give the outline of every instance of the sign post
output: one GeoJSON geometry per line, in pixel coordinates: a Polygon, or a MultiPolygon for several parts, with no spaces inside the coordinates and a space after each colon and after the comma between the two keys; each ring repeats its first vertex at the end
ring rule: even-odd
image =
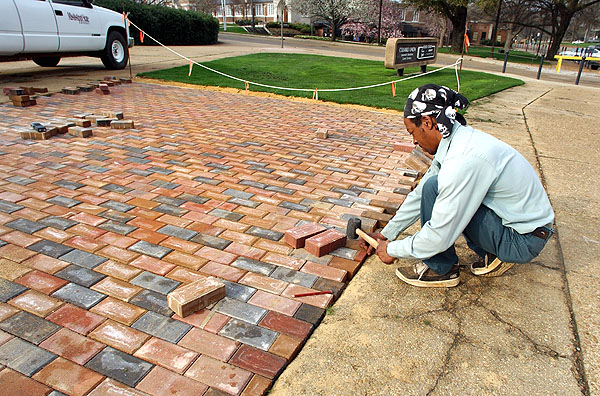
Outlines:
{"type": "Polygon", "coordinates": [[[385,59],[385,67],[389,69],[396,69],[399,76],[403,76],[404,68],[419,66],[421,67],[421,72],[426,72],[426,67],[428,64],[435,63],[437,56],[438,39],[434,37],[420,37],[416,38],[391,38],[387,40],[385,59]]]}

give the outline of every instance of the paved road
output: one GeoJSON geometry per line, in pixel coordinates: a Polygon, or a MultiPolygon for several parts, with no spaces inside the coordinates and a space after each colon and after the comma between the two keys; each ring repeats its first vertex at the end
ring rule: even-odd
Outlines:
{"type": "MultiPolygon", "coordinates": [[[[385,48],[381,47],[343,43],[333,43],[322,41],[294,39],[285,38],[283,50],[278,38],[225,33],[221,33],[219,45],[172,47],[176,52],[198,61],[206,61],[219,58],[261,52],[307,53],[384,61],[385,48]]],[[[101,79],[106,76],[130,77],[130,70],[111,71],[105,70],[99,59],[86,57],[64,58],[57,68],[42,68],[29,61],[0,63],[0,86],[19,85],[48,87],[51,92],[57,92],[64,87],[85,83],[91,80],[101,79]]],[[[187,61],[161,47],[137,46],[131,50],[132,75],[143,72],[184,65],[187,61]]],[[[560,74],[555,73],[551,67],[546,67],[543,73],[543,80],[573,84],[576,77],[576,65],[567,63],[560,74]]],[[[465,69],[478,70],[490,72],[501,72],[503,62],[466,56],[464,65],[465,69]]],[[[537,72],[537,67],[524,65],[509,64],[507,75],[519,78],[524,77],[534,78],[537,72]]],[[[586,86],[600,87],[600,76],[597,72],[587,71],[582,78],[581,85],[586,86]]],[[[438,58],[438,65],[446,65],[456,62],[456,55],[440,54],[438,58]]],[[[5,97],[0,97],[0,103],[9,100],[5,97]]]]}

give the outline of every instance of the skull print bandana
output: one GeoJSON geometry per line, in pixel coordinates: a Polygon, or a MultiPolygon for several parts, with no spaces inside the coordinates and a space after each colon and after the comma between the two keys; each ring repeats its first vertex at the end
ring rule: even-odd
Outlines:
{"type": "Polygon", "coordinates": [[[455,91],[444,86],[433,84],[426,84],[412,91],[407,99],[404,110],[404,118],[417,118],[426,115],[432,116],[436,119],[438,126],[443,138],[448,138],[452,131],[453,126],[456,120],[462,125],[466,125],[466,121],[462,115],[456,112],[455,108],[464,109],[468,106],[469,102],[467,98],[455,91]]]}

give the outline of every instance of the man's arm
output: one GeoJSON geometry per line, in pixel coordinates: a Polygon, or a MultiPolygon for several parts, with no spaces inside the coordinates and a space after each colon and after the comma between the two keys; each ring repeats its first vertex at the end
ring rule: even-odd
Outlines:
{"type": "Polygon", "coordinates": [[[395,257],[425,259],[429,258],[448,249],[456,240],[466,227],[481,204],[496,176],[493,167],[485,161],[475,158],[461,158],[456,160],[446,161],[438,177],[438,196],[434,205],[431,218],[417,233],[412,236],[399,241],[389,242],[387,250],[388,255],[395,257]]]}
{"type": "Polygon", "coordinates": [[[416,188],[406,196],[404,201],[392,219],[388,223],[381,232],[382,235],[390,241],[394,241],[400,234],[402,232],[409,227],[420,218],[420,207],[422,188],[424,182],[432,176],[438,174],[439,170],[439,164],[434,160],[429,168],[416,188]]]}

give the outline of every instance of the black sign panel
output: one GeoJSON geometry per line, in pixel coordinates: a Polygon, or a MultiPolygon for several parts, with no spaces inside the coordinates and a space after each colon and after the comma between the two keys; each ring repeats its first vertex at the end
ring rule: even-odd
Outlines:
{"type": "Polygon", "coordinates": [[[436,54],[436,45],[433,43],[401,43],[397,43],[396,52],[395,63],[400,64],[423,61],[435,58],[436,54]]]}

